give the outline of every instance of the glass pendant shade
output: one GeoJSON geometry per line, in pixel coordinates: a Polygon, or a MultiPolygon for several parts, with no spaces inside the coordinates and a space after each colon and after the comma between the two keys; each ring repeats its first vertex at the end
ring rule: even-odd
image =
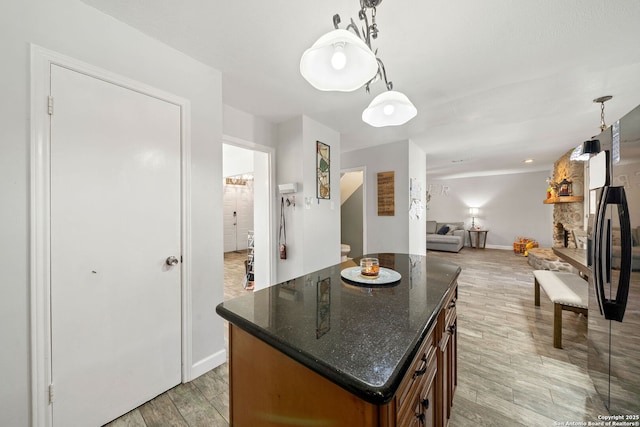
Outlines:
{"type": "Polygon", "coordinates": [[[336,29],[322,36],[308,49],[303,54],[300,63],[300,72],[307,81],[318,90],[327,91],[341,91],[348,92],[353,91],[361,87],[375,76],[378,71],[378,63],[375,55],[363,41],[350,31],[342,29],[336,29]]]}
{"type": "Polygon", "coordinates": [[[375,97],[366,109],[362,112],[362,120],[368,124],[375,127],[394,126],[402,125],[410,120],[417,115],[417,109],[405,95],[397,91],[389,90],[375,97]]]}

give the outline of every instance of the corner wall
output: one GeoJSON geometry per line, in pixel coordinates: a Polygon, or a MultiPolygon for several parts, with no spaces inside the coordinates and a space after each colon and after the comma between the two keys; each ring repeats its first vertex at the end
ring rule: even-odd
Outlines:
{"type": "MultiPolygon", "coordinates": [[[[295,206],[284,206],[287,240],[287,260],[277,259],[277,282],[285,281],[340,262],[340,137],[339,133],[305,116],[300,116],[278,125],[277,130],[277,151],[276,184],[298,183],[298,192],[294,194],[284,194],[285,199],[295,197],[295,206]],[[316,141],[320,141],[330,146],[330,183],[331,189],[330,200],[316,198],[316,141]]],[[[279,224],[281,200],[278,193],[276,210],[279,224]]]]}
{"type": "Polygon", "coordinates": [[[365,166],[367,175],[365,179],[367,230],[365,230],[367,243],[367,253],[387,252],[410,253],[422,254],[426,253],[426,223],[424,210],[421,220],[409,220],[410,192],[410,178],[415,178],[422,184],[422,193],[425,194],[425,184],[426,158],[424,152],[412,142],[407,140],[349,152],[342,154],[342,165],[343,169],[359,168],[365,166]],[[395,216],[378,216],[377,203],[377,173],[395,171],[394,187],[395,205],[395,216]]]}

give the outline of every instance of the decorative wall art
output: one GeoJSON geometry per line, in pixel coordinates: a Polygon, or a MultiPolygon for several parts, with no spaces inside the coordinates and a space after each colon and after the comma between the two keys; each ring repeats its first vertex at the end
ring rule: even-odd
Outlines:
{"type": "Polygon", "coordinates": [[[252,184],[253,178],[252,176],[248,175],[236,175],[238,176],[226,177],[225,180],[225,184],[227,185],[246,186],[252,184]]]}
{"type": "Polygon", "coordinates": [[[421,219],[424,207],[421,199],[422,195],[422,187],[420,181],[416,178],[410,178],[410,198],[409,215],[410,219],[417,220],[421,219]]]}
{"type": "Polygon", "coordinates": [[[319,141],[316,142],[317,182],[317,199],[330,199],[330,146],[319,141]]]}
{"type": "Polygon", "coordinates": [[[395,174],[394,170],[389,172],[381,172],[377,174],[377,181],[378,189],[377,187],[378,205],[378,216],[395,216],[395,174]]]}

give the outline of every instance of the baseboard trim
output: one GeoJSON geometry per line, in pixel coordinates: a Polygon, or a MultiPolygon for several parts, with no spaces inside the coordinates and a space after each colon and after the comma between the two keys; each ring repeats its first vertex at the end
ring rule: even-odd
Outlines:
{"type": "Polygon", "coordinates": [[[221,365],[227,361],[227,353],[225,349],[223,349],[193,364],[191,368],[191,378],[188,380],[191,381],[211,370],[221,365]]]}
{"type": "Polygon", "coordinates": [[[512,246],[494,245],[486,245],[486,248],[494,249],[509,250],[513,250],[513,248],[512,246]]]}

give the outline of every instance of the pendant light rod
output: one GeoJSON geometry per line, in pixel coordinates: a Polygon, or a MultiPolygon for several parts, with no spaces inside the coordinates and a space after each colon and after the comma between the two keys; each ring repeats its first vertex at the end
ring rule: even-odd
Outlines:
{"type": "Polygon", "coordinates": [[[605,119],[604,110],[605,108],[604,103],[607,101],[612,99],[612,96],[608,95],[606,96],[599,97],[593,100],[594,103],[600,103],[601,109],[601,119],[600,130],[602,131],[606,130],[607,127],[605,123],[605,119]]]}
{"type": "MultiPolygon", "coordinates": [[[[378,72],[365,85],[366,92],[370,94],[370,84],[380,79],[384,79],[386,90],[393,90],[393,83],[388,80],[385,66],[383,62],[377,55],[377,48],[374,52],[371,43],[371,39],[377,39],[379,31],[375,20],[377,11],[376,8],[383,0],[360,0],[360,4],[361,8],[358,14],[359,19],[365,22],[361,33],[352,17],[350,24],[344,29],[353,31],[375,54],[378,65],[378,72]],[[369,20],[367,13],[367,9],[371,9],[371,26],[369,20]]],[[[340,14],[335,14],[333,18],[334,29],[338,29],[341,22],[340,14]]]]}

